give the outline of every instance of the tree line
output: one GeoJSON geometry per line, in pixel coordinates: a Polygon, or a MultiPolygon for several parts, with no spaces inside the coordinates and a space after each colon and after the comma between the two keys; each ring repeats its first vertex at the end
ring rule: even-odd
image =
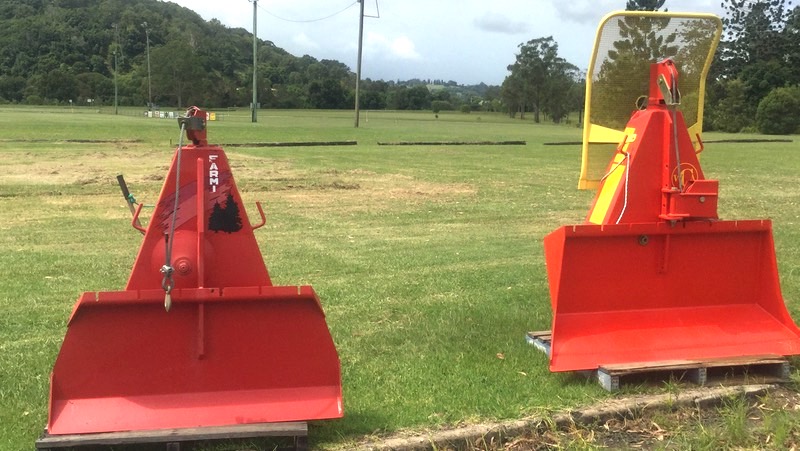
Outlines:
{"type": "MultiPolygon", "coordinates": [[[[748,131],[775,134],[800,133],[800,5],[791,9],[788,0],[723,0],[723,35],[708,76],[703,118],[706,129],[730,132],[748,131]]],[[[592,104],[598,103],[611,118],[607,120],[609,126],[623,127],[634,107],[634,101],[627,102],[625,95],[647,94],[648,72],[640,70],[642,65],[667,57],[674,57],[690,81],[694,77],[694,86],[687,86],[690,94],[684,103],[686,116],[697,115],[696,96],[692,107],[691,96],[698,94],[696,85],[708,48],[694,45],[678,46],[677,42],[709,42],[714,30],[707,27],[701,22],[681,24],[678,29],[667,20],[646,21],[630,18],[618,21],[619,39],[613,45],[595,77],[592,104]]],[[[537,123],[544,117],[559,123],[569,112],[580,111],[584,102],[585,80],[582,71],[558,55],[558,46],[552,37],[543,37],[520,44],[516,59],[508,68],[509,73],[501,87],[502,99],[510,116],[533,114],[537,123]]],[[[665,11],[665,0],[627,0],[626,11],[665,11]]]]}
{"type": "MultiPolygon", "coordinates": [[[[172,3],[155,0],[4,0],[0,5],[0,102],[38,104],[112,105],[115,97],[120,105],[182,107],[193,104],[219,108],[249,106],[252,100],[252,34],[243,28],[229,28],[215,19],[207,22],[191,10],[172,3]]],[[[307,108],[348,109],[354,106],[355,75],[344,63],[308,56],[295,57],[269,41],[258,40],[257,97],[261,108],[307,108]]],[[[360,96],[363,109],[431,109],[434,102],[445,109],[492,107],[499,88],[485,85],[461,86],[454,81],[432,80],[385,81],[368,79],[362,81],[360,96]]]]}
{"type": "MultiPolygon", "coordinates": [[[[217,20],[206,21],[192,11],[172,3],[155,0],[4,0],[0,5],[0,103],[110,105],[116,97],[120,105],[183,107],[194,103],[212,108],[249,106],[252,99],[252,36],[246,29],[226,27],[217,20]]],[[[705,128],[729,132],[756,131],[771,133],[792,133],[800,122],[800,7],[791,8],[788,0],[723,0],[725,29],[722,42],[715,56],[707,84],[704,113],[705,128]]],[[[586,72],[561,57],[553,37],[540,37],[521,43],[502,86],[462,86],[451,80],[362,80],[360,95],[361,109],[504,111],[513,117],[531,115],[534,121],[562,122],[572,112],[583,113],[586,72]]],[[[308,56],[295,57],[269,41],[258,40],[257,97],[261,108],[307,108],[348,109],[354,106],[355,75],[344,63],[308,56]]],[[[603,75],[610,79],[613,72],[629,70],[631,54],[640,58],[687,57],[673,54],[675,35],[685,39],[708,30],[683,30],[664,37],[662,30],[631,22],[621,24],[621,40],[615,43],[603,75]]],[[[665,10],[665,0],[626,0],[627,10],[665,10]]],[[[605,101],[619,108],[622,118],[630,114],[630,104],[620,101],[610,83],[605,101]]]]}
{"type": "Polygon", "coordinates": [[[712,65],[708,90],[706,117],[710,128],[726,132],[759,131],[763,133],[786,134],[797,132],[800,125],[800,6],[790,7],[791,2],[784,0],[756,1],[727,0],[723,4],[727,15],[722,19],[725,26],[723,40],[712,65]]]}

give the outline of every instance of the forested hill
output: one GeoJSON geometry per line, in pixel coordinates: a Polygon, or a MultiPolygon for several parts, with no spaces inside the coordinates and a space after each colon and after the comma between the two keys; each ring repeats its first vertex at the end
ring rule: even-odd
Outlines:
{"type": "MultiPolygon", "coordinates": [[[[0,102],[38,104],[67,103],[71,100],[78,105],[108,105],[114,103],[115,73],[119,104],[146,106],[151,95],[153,104],[175,107],[197,104],[211,107],[248,106],[252,99],[252,34],[245,29],[226,27],[217,20],[206,21],[193,11],[170,2],[155,0],[3,0],[0,4],[0,102]],[[147,46],[148,35],[150,46],[150,75],[148,79],[147,46]]],[[[355,76],[346,65],[336,61],[294,56],[268,41],[258,40],[258,98],[262,108],[352,108],[355,76]]],[[[421,90],[399,83],[367,80],[362,85],[362,106],[369,108],[421,108],[430,106],[430,94],[420,102],[421,90]]]]}
{"type": "MultiPolygon", "coordinates": [[[[72,100],[83,103],[90,101],[107,104],[114,95],[115,53],[118,78],[119,99],[121,104],[147,105],[148,85],[146,52],[147,30],[150,38],[153,102],[158,103],[195,102],[221,105],[238,101],[236,87],[251,86],[252,37],[245,30],[227,28],[217,21],[207,22],[194,12],[172,3],[153,0],[3,0],[0,10],[0,97],[8,101],[36,103],[72,100]]],[[[261,59],[287,66],[299,65],[300,61],[270,43],[261,42],[261,59]]],[[[240,93],[243,99],[250,95],[249,91],[240,93]]]]}

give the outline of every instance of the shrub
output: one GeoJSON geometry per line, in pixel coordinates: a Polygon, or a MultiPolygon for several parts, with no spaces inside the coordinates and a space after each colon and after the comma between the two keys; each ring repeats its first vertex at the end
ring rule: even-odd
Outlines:
{"type": "Polygon", "coordinates": [[[435,100],[431,102],[432,110],[433,112],[438,114],[441,111],[448,111],[453,109],[452,105],[447,101],[435,100]]]}
{"type": "Polygon", "coordinates": [[[759,102],[756,115],[756,124],[760,132],[764,134],[791,134],[797,132],[800,125],[800,87],[793,87],[789,88],[777,88],[773,90],[759,102]]]}
{"type": "Polygon", "coordinates": [[[744,86],[741,80],[735,79],[726,83],[724,87],[724,96],[717,104],[713,106],[710,115],[711,123],[709,128],[723,132],[734,133],[738,133],[744,128],[752,125],[752,112],[748,105],[745,95],[744,86]]]}
{"type": "Polygon", "coordinates": [[[33,105],[39,105],[43,104],[43,100],[40,96],[33,94],[35,95],[30,95],[26,97],[26,104],[33,105]]]}

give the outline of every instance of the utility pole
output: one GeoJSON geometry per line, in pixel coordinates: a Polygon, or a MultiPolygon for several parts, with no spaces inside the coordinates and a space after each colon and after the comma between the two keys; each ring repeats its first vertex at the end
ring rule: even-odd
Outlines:
{"type": "Polygon", "coordinates": [[[118,87],[117,78],[118,66],[117,62],[118,58],[117,54],[117,50],[115,48],[114,53],[114,93],[115,91],[114,98],[114,114],[117,115],[118,113],[118,87]]]}
{"type": "Polygon", "coordinates": [[[119,48],[118,37],[118,24],[113,24],[115,32],[115,39],[113,55],[114,55],[114,110],[114,114],[117,115],[118,113],[118,85],[117,81],[118,63],[118,52],[119,48]]]}
{"type": "Polygon", "coordinates": [[[152,110],[152,100],[151,77],[150,54],[149,47],[150,49],[149,38],[149,30],[147,22],[143,22],[142,26],[143,25],[145,29],[146,37],[146,52],[147,58],[148,80],[148,110],[152,110]]]}
{"type": "Polygon", "coordinates": [[[360,4],[359,27],[359,38],[357,62],[355,96],[355,128],[359,127],[360,106],[359,101],[359,97],[361,74],[362,51],[363,39],[364,8],[364,0],[358,0],[360,4]]]}
{"type": "Polygon", "coordinates": [[[252,114],[251,121],[256,124],[257,120],[257,60],[257,4],[258,0],[253,0],[253,75],[252,98],[252,114]]]}

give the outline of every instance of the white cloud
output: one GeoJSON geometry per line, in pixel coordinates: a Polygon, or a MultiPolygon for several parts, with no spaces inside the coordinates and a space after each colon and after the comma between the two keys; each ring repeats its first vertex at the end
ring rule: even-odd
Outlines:
{"type": "MultiPolygon", "coordinates": [[[[597,26],[606,13],[625,8],[625,0],[502,0],[491,2],[484,0],[450,0],[438,1],[422,0],[382,1],[364,0],[367,15],[376,15],[380,3],[380,19],[367,18],[364,24],[364,76],[376,79],[440,78],[472,83],[481,81],[498,85],[507,74],[506,66],[513,62],[518,44],[534,38],[552,36],[559,45],[559,55],[582,68],[588,60],[597,26]]],[[[295,55],[307,54],[319,59],[335,59],[355,68],[358,42],[358,8],[354,0],[262,0],[258,3],[258,35],[295,55]],[[318,22],[298,23],[281,20],[268,13],[291,19],[306,19],[319,18],[341,10],[340,14],[318,22]]],[[[169,0],[193,9],[207,19],[217,17],[228,26],[252,29],[252,4],[245,0],[169,0]]],[[[665,5],[672,11],[687,11],[724,13],[717,0],[668,0],[665,5]]]]}
{"type": "Polygon", "coordinates": [[[411,39],[404,35],[399,36],[391,39],[383,34],[372,32],[368,32],[365,41],[365,48],[369,53],[381,55],[389,55],[397,59],[410,60],[417,60],[421,59],[421,55],[417,51],[414,43],[411,39]]]}
{"type": "Polygon", "coordinates": [[[521,21],[513,21],[503,14],[490,12],[476,18],[473,22],[480,30],[497,33],[510,34],[515,34],[524,33],[530,30],[530,25],[521,21]]]}
{"type": "Polygon", "coordinates": [[[392,40],[390,47],[394,55],[399,57],[403,59],[419,59],[421,58],[420,54],[416,51],[414,43],[408,37],[404,36],[400,36],[392,40]]]}
{"type": "Polygon", "coordinates": [[[299,47],[305,49],[316,49],[320,48],[320,45],[304,33],[300,32],[302,33],[297,34],[292,37],[292,42],[299,47]]]}
{"type": "Polygon", "coordinates": [[[610,12],[625,8],[619,6],[622,4],[621,0],[574,0],[572,1],[554,1],[553,3],[560,18],[565,20],[582,24],[598,24],[599,18],[610,12]]]}

